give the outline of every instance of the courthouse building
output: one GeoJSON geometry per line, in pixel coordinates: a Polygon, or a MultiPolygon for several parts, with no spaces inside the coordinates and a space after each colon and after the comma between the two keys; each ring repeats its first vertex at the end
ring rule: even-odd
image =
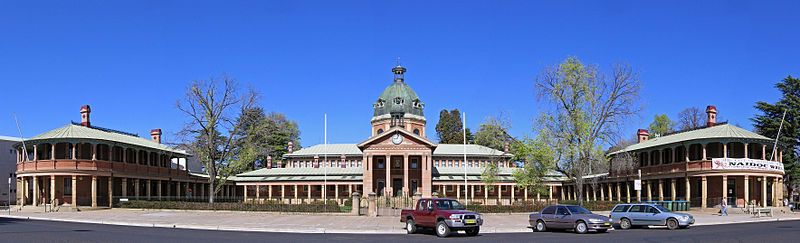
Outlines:
{"type": "Polygon", "coordinates": [[[547,193],[536,194],[515,185],[512,174],[516,167],[507,148],[502,151],[478,145],[438,144],[429,139],[424,112],[425,104],[404,79],[405,67],[397,66],[392,69],[394,80],[378,97],[372,105],[373,113],[369,122],[371,134],[369,138],[358,143],[317,145],[295,151],[289,143],[289,153],[284,155],[284,168],[267,168],[241,174],[234,179],[237,185],[244,186],[246,200],[273,199],[344,199],[354,192],[373,193],[383,197],[412,196],[418,193],[422,196],[429,197],[435,193],[441,197],[449,197],[467,200],[508,203],[513,201],[529,199],[554,199],[560,197],[561,182],[564,178],[555,173],[550,175],[545,182],[547,186],[547,193]],[[498,168],[497,182],[492,184],[490,191],[481,179],[481,174],[489,164],[495,164],[498,168]]]}

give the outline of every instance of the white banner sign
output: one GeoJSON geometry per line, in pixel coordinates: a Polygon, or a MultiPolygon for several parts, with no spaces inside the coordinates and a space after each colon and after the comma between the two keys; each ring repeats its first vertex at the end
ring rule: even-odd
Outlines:
{"type": "Polygon", "coordinates": [[[775,171],[784,172],[784,167],[782,163],[773,161],[761,160],[748,159],[740,158],[713,158],[712,161],[712,170],[750,170],[771,171],[775,171]]]}
{"type": "Polygon", "coordinates": [[[641,191],[641,186],[642,188],[641,181],[642,180],[637,179],[634,182],[634,186],[636,191],[641,191]]]}

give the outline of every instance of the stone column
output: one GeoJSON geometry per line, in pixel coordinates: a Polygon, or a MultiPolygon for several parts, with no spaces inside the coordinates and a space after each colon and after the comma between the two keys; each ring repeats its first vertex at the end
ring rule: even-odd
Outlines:
{"type": "Polygon", "coordinates": [[[97,206],[97,176],[92,176],[91,195],[91,206],[92,208],[96,208],[97,206]]]}
{"type": "Polygon", "coordinates": [[[33,182],[33,206],[38,206],[39,202],[39,187],[38,180],[37,176],[32,176],[33,182]]]}
{"type": "Polygon", "coordinates": [[[728,196],[727,189],[727,175],[723,175],[722,178],[722,200],[727,200],[727,194],[728,196]]]}
{"type": "Polygon", "coordinates": [[[652,201],[652,190],[651,183],[652,185],[651,181],[647,181],[647,197],[648,201],[652,201]]]}
{"type": "Polygon", "coordinates": [[[767,146],[766,144],[762,144],[762,152],[761,156],[762,155],[761,159],[764,160],[766,160],[766,146],[767,146]]]}
{"type": "Polygon", "coordinates": [[[56,179],[55,175],[51,175],[50,182],[50,203],[53,203],[53,206],[57,206],[55,201],[56,195],[56,179]]]}
{"type": "Polygon", "coordinates": [[[72,177],[72,181],[71,194],[72,192],[71,199],[71,204],[73,208],[77,208],[78,207],[77,196],[77,176],[73,175],[72,177]]]}
{"type": "MultiPolygon", "coordinates": [[[[597,194],[595,189],[594,191],[594,188],[590,186],[589,188],[593,190],[591,190],[592,192],[592,199],[593,201],[597,201],[597,196],[596,198],[597,194]]],[[[602,186],[600,186],[600,190],[602,191],[602,186]]]]}
{"type": "Polygon", "coordinates": [[[151,200],[151,180],[146,180],[146,196],[147,200],[151,200]]]}
{"type": "Polygon", "coordinates": [[[744,143],[744,158],[749,158],[749,153],[748,149],[749,143],[744,143]]]}
{"type": "Polygon", "coordinates": [[[404,154],[403,159],[403,164],[404,168],[403,173],[404,177],[403,178],[403,188],[402,190],[405,195],[403,196],[409,197],[411,196],[409,186],[410,185],[409,180],[409,156],[408,154],[404,154]]]}
{"type": "MultiPolygon", "coordinates": [[[[156,183],[157,188],[156,189],[157,196],[158,200],[161,200],[162,198],[162,185],[161,180],[157,180],[156,183]]],[[[201,189],[201,193],[202,195],[202,191],[201,189]]]]}
{"type": "Polygon", "coordinates": [[[728,158],[727,145],[727,143],[722,143],[723,151],[723,158],[728,158]]]}
{"type": "Polygon", "coordinates": [[[392,168],[391,161],[391,155],[386,155],[385,158],[384,169],[385,167],[385,175],[384,192],[384,196],[387,197],[391,197],[393,191],[391,179],[391,166],[392,168]]]}
{"type": "Polygon", "coordinates": [[[248,197],[248,189],[247,191],[248,185],[244,185],[243,188],[244,192],[244,196],[243,197],[245,202],[247,201],[248,197]]]}
{"type": "Polygon", "coordinates": [[[631,203],[631,199],[630,186],[628,182],[623,183],[625,184],[626,197],[626,201],[627,203],[631,203]]]}
{"type": "Polygon", "coordinates": [[[459,199],[461,198],[461,194],[460,185],[456,185],[456,189],[457,197],[455,198],[459,199]]]}
{"type": "Polygon", "coordinates": [[[33,161],[38,161],[38,152],[37,145],[34,144],[33,147],[33,161]]]}
{"type": "MultiPolygon", "coordinates": [[[[706,144],[702,144],[702,156],[701,160],[705,160],[707,157],[707,155],[706,144]]],[[[688,152],[688,149],[687,150],[688,152]]]]}
{"type": "Polygon", "coordinates": [[[372,192],[368,194],[368,216],[371,217],[376,217],[378,216],[377,207],[377,194],[372,192]]]}
{"type": "Polygon", "coordinates": [[[92,148],[91,152],[92,156],[91,159],[92,161],[96,161],[97,159],[97,144],[92,144],[92,148]]]}
{"type": "Polygon", "coordinates": [[[702,186],[701,191],[702,189],[701,200],[701,208],[705,209],[706,207],[707,209],[707,177],[705,176],[701,176],[701,180],[702,180],[701,184],[702,186]]]}
{"type": "Polygon", "coordinates": [[[273,185],[269,185],[267,186],[268,188],[268,199],[270,199],[271,201],[273,193],[272,189],[273,185]]]}
{"type": "Polygon", "coordinates": [[[339,185],[334,185],[335,189],[335,197],[334,197],[337,202],[338,202],[339,196],[339,185]]]}
{"type": "Polygon", "coordinates": [[[516,186],[512,185],[510,187],[511,199],[512,204],[515,200],[515,187],[516,186]]]}
{"type": "Polygon", "coordinates": [[[618,201],[622,201],[621,194],[621,188],[620,186],[621,182],[615,182],[616,186],[616,200],[618,201]]]}
{"type": "Polygon", "coordinates": [[[670,178],[670,182],[671,188],[670,186],[671,192],[671,199],[672,201],[676,201],[677,200],[676,189],[676,182],[674,178],[672,178],[671,180],[670,178]]]}
{"type": "Polygon", "coordinates": [[[137,177],[135,180],[134,178],[134,188],[135,192],[134,193],[136,200],[139,200],[140,194],[140,181],[137,177]]]}
{"type": "Polygon", "coordinates": [[[352,200],[351,213],[352,214],[357,216],[360,215],[360,194],[356,192],[357,193],[351,193],[352,200]]]}
{"type": "Polygon", "coordinates": [[[475,199],[475,193],[474,195],[475,189],[474,191],[475,187],[474,185],[470,185],[470,199],[473,200],[475,199]]]}
{"type": "Polygon", "coordinates": [[[762,179],[762,187],[761,194],[762,200],[761,204],[762,207],[766,207],[767,205],[767,176],[763,176],[762,179]]]}
{"type": "Polygon", "coordinates": [[[122,188],[121,192],[121,196],[123,197],[127,197],[127,188],[128,190],[127,183],[127,178],[123,178],[125,177],[121,178],[121,188],[122,188]]]}
{"type": "MultiPolygon", "coordinates": [[[[524,198],[523,200],[527,201],[528,199],[528,189],[526,186],[524,189],[524,198]]],[[[537,194],[538,196],[538,193],[537,194]]],[[[537,199],[538,201],[538,198],[537,199]]]]}
{"type": "MultiPolygon", "coordinates": [[[[691,202],[691,190],[690,177],[685,177],[685,199],[687,202],[691,202]]],[[[692,205],[690,204],[689,204],[690,206],[692,205]]]]}
{"type": "Polygon", "coordinates": [[[311,192],[312,190],[311,185],[306,185],[307,191],[307,197],[310,202],[312,196],[312,192],[311,192]]]}
{"type": "MultiPolygon", "coordinates": [[[[611,193],[610,193],[608,198],[606,198],[605,194],[605,190],[603,189],[603,185],[600,185],[601,190],[600,191],[600,196],[601,200],[607,201],[611,201],[613,200],[612,197],[611,193]]],[[[607,184],[609,188],[610,190],[610,185],[611,184],[607,184]]],[[[610,191],[609,189],[609,193],[610,191]]]]}
{"type": "Polygon", "coordinates": [[[484,196],[484,202],[485,204],[487,199],[488,201],[488,191],[489,191],[487,186],[483,186],[484,196]]]}
{"type": "Polygon", "coordinates": [[[553,191],[554,187],[552,186],[547,187],[549,188],[549,198],[547,199],[552,200],[553,198],[553,191]]]}
{"type": "Polygon", "coordinates": [[[658,197],[659,201],[664,201],[664,192],[663,188],[664,186],[663,179],[659,179],[657,180],[658,192],[658,197]]]}
{"type": "Polygon", "coordinates": [[[746,206],[750,203],[749,194],[750,185],[749,182],[749,177],[750,176],[746,175],[744,177],[744,205],[746,206]]]}
{"type": "Polygon", "coordinates": [[[108,177],[108,181],[107,179],[108,185],[108,207],[111,208],[113,207],[113,177],[108,177]]]}
{"type": "Polygon", "coordinates": [[[298,185],[293,185],[294,187],[294,199],[297,200],[299,198],[298,185]]]}

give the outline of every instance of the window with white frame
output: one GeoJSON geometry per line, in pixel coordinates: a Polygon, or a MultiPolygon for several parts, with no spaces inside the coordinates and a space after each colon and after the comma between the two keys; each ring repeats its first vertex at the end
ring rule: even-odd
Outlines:
{"type": "Polygon", "coordinates": [[[411,169],[417,169],[418,167],[418,162],[416,158],[412,158],[411,161],[410,165],[411,169]]]}

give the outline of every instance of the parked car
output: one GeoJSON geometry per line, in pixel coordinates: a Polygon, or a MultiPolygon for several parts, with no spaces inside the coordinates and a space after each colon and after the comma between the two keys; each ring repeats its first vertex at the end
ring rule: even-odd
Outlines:
{"type": "Polygon", "coordinates": [[[605,232],[612,227],[610,218],[602,215],[594,214],[590,211],[580,206],[574,205],[553,205],[544,208],[541,212],[534,212],[529,215],[529,223],[532,227],[534,231],[542,232],[551,229],[573,229],[577,233],[582,234],[592,230],[601,233],[605,232]]]}
{"type": "Polygon", "coordinates": [[[685,213],[676,213],[660,205],[654,204],[618,204],[611,210],[610,217],[612,218],[614,225],[618,225],[620,229],[628,229],[637,226],[649,226],[651,225],[666,226],[670,229],[687,228],[696,222],[692,215],[685,213]]]}
{"type": "Polygon", "coordinates": [[[480,214],[465,209],[467,208],[456,200],[444,198],[424,198],[418,200],[414,209],[402,209],[400,221],[406,223],[406,229],[408,234],[414,234],[421,228],[434,228],[438,237],[447,237],[453,232],[464,230],[467,235],[472,236],[478,235],[483,221],[480,214]]]}

